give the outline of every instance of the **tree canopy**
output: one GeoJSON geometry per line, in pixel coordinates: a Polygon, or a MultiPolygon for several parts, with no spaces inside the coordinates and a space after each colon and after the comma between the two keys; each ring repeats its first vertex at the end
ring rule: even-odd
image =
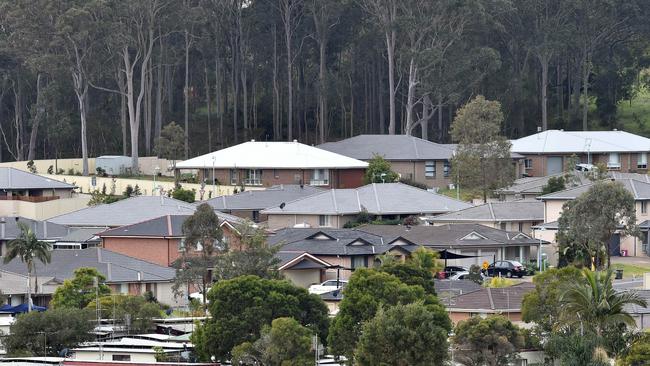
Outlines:
{"type": "Polygon", "coordinates": [[[638,228],[636,224],[636,209],[634,196],[620,182],[604,181],[596,181],[586,192],[575,199],[565,203],[560,217],[558,221],[559,227],[557,236],[560,247],[560,253],[566,262],[573,262],[589,266],[593,264],[598,267],[609,266],[610,262],[610,244],[614,234],[623,235],[639,235],[638,228]]]}
{"type": "MultiPolygon", "coordinates": [[[[382,364],[403,366],[412,365],[428,365],[441,366],[447,364],[448,356],[447,346],[448,330],[446,322],[440,322],[442,314],[436,314],[428,307],[420,303],[412,303],[405,305],[398,305],[385,309],[381,307],[373,318],[364,323],[355,352],[355,362],[359,365],[378,365],[382,364]]],[[[440,307],[437,312],[445,312],[440,307]]]]}
{"type": "Polygon", "coordinates": [[[75,269],[73,279],[65,280],[62,286],[57,287],[50,302],[50,306],[54,308],[70,308],[83,309],[98,296],[105,296],[111,293],[110,287],[103,282],[107,279],[94,268],[84,267],[75,269]]]}
{"type": "Polygon", "coordinates": [[[479,190],[482,194],[485,203],[487,201],[487,195],[494,190],[508,186],[514,181],[515,177],[510,151],[511,145],[508,139],[501,133],[504,116],[499,102],[486,100],[483,96],[479,95],[459,109],[453,121],[451,128],[452,141],[458,144],[452,159],[452,176],[455,182],[465,188],[479,190]]]}
{"type": "Polygon", "coordinates": [[[303,326],[309,328],[312,333],[318,333],[322,339],[326,339],[329,324],[327,307],[317,295],[311,295],[304,289],[296,287],[287,281],[282,280],[264,279],[251,275],[217,282],[208,293],[210,318],[193,333],[192,341],[200,358],[207,361],[213,356],[220,360],[229,359],[231,352],[235,346],[248,342],[252,343],[259,339],[263,328],[270,325],[274,319],[284,317],[291,317],[303,326]]]}
{"type": "Polygon", "coordinates": [[[495,366],[507,364],[516,358],[516,354],[524,344],[524,339],[518,327],[514,325],[506,318],[502,316],[493,315],[484,319],[480,317],[472,317],[466,320],[461,321],[456,325],[452,339],[453,345],[458,352],[455,353],[455,360],[463,365],[469,366],[480,365],[495,366]]]}

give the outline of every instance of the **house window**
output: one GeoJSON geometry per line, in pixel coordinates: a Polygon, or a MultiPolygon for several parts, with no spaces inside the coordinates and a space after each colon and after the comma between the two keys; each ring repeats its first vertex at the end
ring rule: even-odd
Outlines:
{"type": "Polygon", "coordinates": [[[643,152],[645,153],[640,153],[638,154],[637,165],[638,168],[645,169],[647,168],[647,153],[643,152]]]}
{"type": "Polygon", "coordinates": [[[435,161],[426,161],[425,164],[425,178],[435,178],[436,174],[436,168],[435,161]]]}
{"type": "Polygon", "coordinates": [[[238,178],[237,169],[230,169],[230,184],[233,185],[237,185],[238,183],[238,178]]]}
{"type": "Polygon", "coordinates": [[[322,227],[329,227],[330,225],[330,217],[327,215],[320,215],[319,218],[319,226],[322,227]]]}
{"type": "Polygon", "coordinates": [[[504,222],[500,223],[500,229],[505,231],[506,229],[506,223],[502,223],[504,222]]]}
{"type": "Polygon", "coordinates": [[[351,258],[351,268],[354,269],[359,268],[363,268],[367,267],[368,261],[367,262],[367,257],[363,256],[354,256],[352,257],[351,258]]]}
{"type": "Polygon", "coordinates": [[[115,354],[113,355],[112,356],[112,361],[131,361],[131,356],[129,355],[125,355],[115,354]]]}
{"type": "Polygon", "coordinates": [[[519,222],[518,225],[518,230],[519,232],[523,232],[523,222],[519,222]]]}
{"type": "Polygon", "coordinates": [[[178,241],[178,251],[180,252],[185,251],[185,238],[183,238],[178,241]]]}
{"type": "Polygon", "coordinates": [[[641,213],[643,214],[647,214],[647,201],[641,201],[641,213]]]}
{"type": "Polygon", "coordinates": [[[533,168],[533,164],[532,159],[525,159],[524,161],[524,165],[525,169],[531,169],[533,168]]]}
{"type": "Polygon", "coordinates": [[[259,211],[255,210],[253,211],[252,212],[252,218],[253,222],[259,222],[260,218],[259,213],[259,211]]]}
{"type": "Polygon", "coordinates": [[[312,174],[312,178],[310,184],[311,185],[328,185],[329,183],[329,170],[327,169],[314,169],[312,174]]]}
{"type": "Polygon", "coordinates": [[[447,160],[445,160],[444,163],[443,174],[444,172],[444,177],[449,177],[451,172],[451,166],[449,161],[447,160]]]}
{"type": "Polygon", "coordinates": [[[250,169],[247,171],[247,175],[246,182],[245,180],[246,185],[261,185],[262,183],[262,170],[260,169],[250,169]]]}
{"type": "Polygon", "coordinates": [[[273,175],[275,179],[278,179],[279,177],[279,173],[277,169],[273,169],[273,175]]]}
{"type": "Polygon", "coordinates": [[[619,153],[609,153],[609,159],[607,165],[608,168],[611,169],[620,169],[620,157],[619,153]]]}

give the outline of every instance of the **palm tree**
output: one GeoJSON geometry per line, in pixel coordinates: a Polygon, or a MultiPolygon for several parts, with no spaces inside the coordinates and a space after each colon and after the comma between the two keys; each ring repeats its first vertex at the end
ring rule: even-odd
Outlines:
{"type": "Polygon", "coordinates": [[[28,297],[28,312],[32,310],[31,293],[31,275],[35,268],[35,259],[44,264],[50,263],[51,258],[50,249],[50,244],[42,241],[39,241],[31,228],[24,223],[19,222],[20,233],[18,237],[7,244],[7,252],[4,258],[5,265],[18,257],[27,267],[28,297]]]}
{"type": "Polygon", "coordinates": [[[618,292],[612,287],[612,270],[594,272],[583,268],[581,280],[570,283],[560,297],[563,306],[559,324],[561,326],[577,327],[583,334],[585,330],[593,332],[600,342],[603,338],[605,331],[622,325],[635,326],[635,322],[632,316],[624,310],[625,305],[647,306],[646,301],[633,292],[618,292]]]}

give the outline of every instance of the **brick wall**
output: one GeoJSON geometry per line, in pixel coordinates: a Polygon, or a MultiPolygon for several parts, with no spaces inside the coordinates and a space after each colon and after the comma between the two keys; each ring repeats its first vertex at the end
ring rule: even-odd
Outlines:
{"type": "MultiPolygon", "coordinates": [[[[312,178],[313,170],[309,169],[261,169],[261,187],[268,187],[281,184],[302,184],[309,185],[312,178]]],[[[363,185],[363,177],[366,169],[329,169],[329,185],[324,185],[323,188],[355,188],[363,185]]],[[[231,184],[230,169],[214,169],[214,175],[217,181],[222,184],[231,184]]],[[[198,170],[198,176],[199,180],[205,180],[207,185],[210,185],[212,181],[212,168],[198,170]]],[[[247,177],[247,173],[248,169],[237,169],[236,176],[237,185],[243,183],[247,177]]]]}

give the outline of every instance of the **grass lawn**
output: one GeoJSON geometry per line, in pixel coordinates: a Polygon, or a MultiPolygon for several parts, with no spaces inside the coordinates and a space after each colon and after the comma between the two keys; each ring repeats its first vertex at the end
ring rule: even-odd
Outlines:
{"type": "Polygon", "coordinates": [[[623,101],[618,104],[617,117],[623,130],[633,133],[645,136],[650,136],[650,91],[646,89],[642,89],[633,99],[631,103],[628,101],[623,101]]]}
{"type": "MultiPolygon", "coordinates": [[[[482,198],[481,195],[473,191],[468,190],[460,188],[460,199],[464,201],[471,202],[475,198],[482,198]]],[[[439,188],[438,193],[452,198],[457,199],[458,193],[456,189],[452,190],[448,188],[439,188]]]]}
{"type": "Polygon", "coordinates": [[[635,277],[637,278],[642,277],[643,273],[650,272],[650,265],[646,266],[634,264],[615,263],[611,265],[613,269],[623,269],[623,277],[627,279],[631,279],[635,277]]]}

